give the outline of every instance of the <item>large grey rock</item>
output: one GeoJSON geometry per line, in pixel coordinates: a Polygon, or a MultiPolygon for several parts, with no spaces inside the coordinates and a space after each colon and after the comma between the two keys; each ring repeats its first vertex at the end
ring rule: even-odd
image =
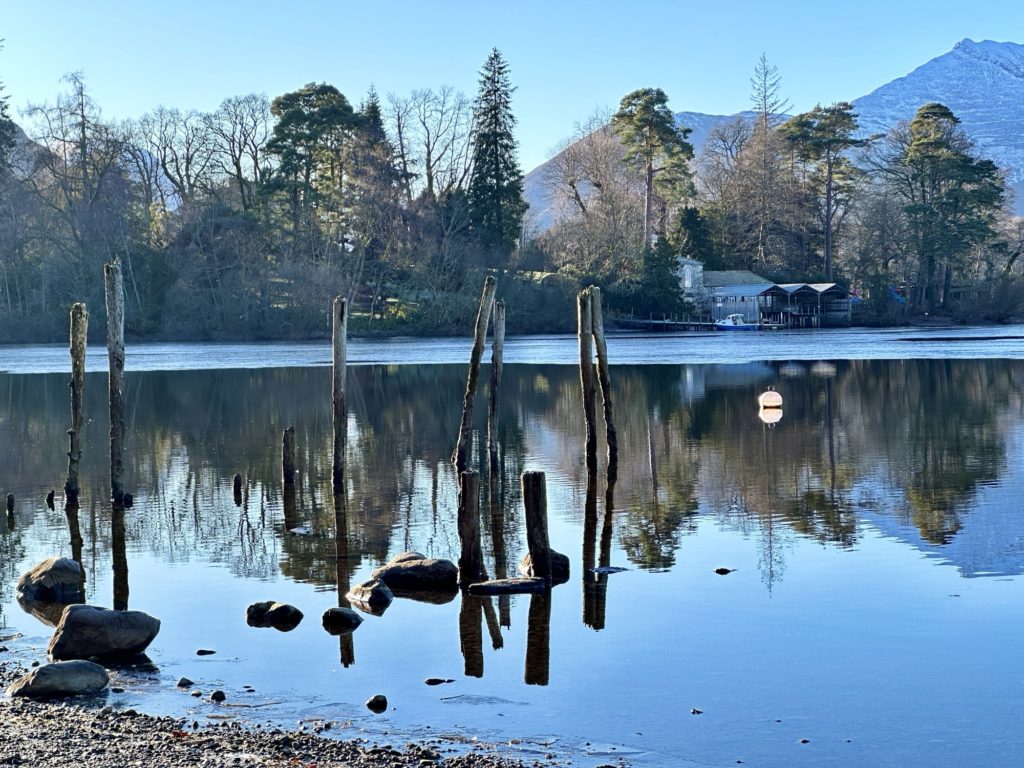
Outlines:
{"type": "Polygon", "coordinates": [[[247,625],[254,627],[272,627],[283,632],[291,631],[301,622],[303,615],[301,611],[295,607],[287,604],[271,601],[266,601],[249,605],[246,612],[247,625]]]}
{"type": "Polygon", "coordinates": [[[362,611],[376,615],[382,615],[393,600],[394,596],[389,588],[382,580],[373,579],[351,587],[345,597],[362,611]]]}
{"type": "MultiPolygon", "coordinates": [[[[570,577],[570,561],[569,557],[552,549],[550,550],[551,566],[551,574],[552,582],[558,584],[564,583],[568,581],[570,577]]],[[[521,575],[532,578],[536,576],[531,555],[528,553],[522,559],[519,565],[519,571],[521,575]]]]}
{"type": "Polygon", "coordinates": [[[97,693],[107,686],[109,679],[107,671],[100,665],[85,660],[74,660],[53,663],[42,666],[25,675],[10,686],[7,692],[13,697],[45,698],[64,697],[97,693]]]}
{"type": "Polygon", "coordinates": [[[48,647],[49,657],[56,660],[123,657],[142,653],[157,635],[160,628],[160,621],[144,612],[136,611],[116,611],[90,605],[71,605],[66,608],[48,647]]]}
{"type": "Polygon", "coordinates": [[[396,594],[400,591],[412,591],[455,592],[457,588],[458,570],[455,564],[447,560],[425,558],[419,553],[402,553],[372,572],[372,577],[383,582],[396,594]]]}
{"type": "Polygon", "coordinates": [[[333,636],[349,633],[353,631],[361,624],[363,620],[361,616],[350,608],[333,607],[326,610],[322,617],[322,624],[325,630],[333,636]]]}
{"type": "Polygon", "coordinates": [[[44,560],[22,575],[17,584],[18,602],[29,603],[38,602],[68,604],[83,601],[82,588],[85,579],[83,567],[73,559],[55,556],[44,560]]]}

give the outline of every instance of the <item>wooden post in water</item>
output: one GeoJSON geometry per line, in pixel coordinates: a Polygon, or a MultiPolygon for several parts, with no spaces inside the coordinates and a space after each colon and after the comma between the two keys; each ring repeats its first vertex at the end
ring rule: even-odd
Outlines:
{"type": "Polygon", "coordinates": [[[123,484],[123,445],[125,429],[124,418],[124,369],[125,361],[124,338],[124,289],[120,260],[116,258],[104,265],[105,303],[107,316],[108,376],[110,423],[110,473],[112,498],[115,506],[123,506],[124,493],[123,484]]]}
{"type": "Polygon", "coordinates": [[[68,474],[65,486],[65,502],[69,505],[77,505],[79,497],[78,470],[81,454],[82,409],[88,322],[88,314],[84,303],[76,303],[71,307],[70,320],[70,352],[72,364],[72,377],[70,382],[71,398],[71,425],[69,431],[68,474]]]}
{"type": "Polygon", "coordinates": [[[489,474],[493,477],[498,471],[497,428],[497,415],[500,386],[503,364],[503,350],[505,331],[505,305],[503,300],[496,300],[493,305],[493,314],[494,318],[489,395],[488,420],[488,436],[489,474]]]}
{"type": "Polygon", "coordinates": [[[294,485],[295,481],[295,430],[293,426],[289,426],[283,433],[282,444],[282,461],[283,481],[285,485],[294,485]]]}
{"type": "Polygon", "coordinates": [[[474,341],[471,353],[459,433],[456,447],[451,458],[459,475],[466,470],[472,431],[472,410],[478,382],[480,365],[485,345],[490,314],[497,287],[496,279],[489,274],[485,279],[474,329],[474,341]]]}
{"type": "Polygon", "coordinates": [[[545,473],[540,471],[531,471],[522,473],[521,484],[524,506],[528,549],[532,561],[534,577],[544,578],[550,586],[551,580],[551,563],[547,521],[546,478],[545,473]]]}
{"type": "Polygon", "coordinates": [[[580,376],[586,432],[585,454],[588,471],[595,471],[597,466],[596,449],[596,391],[594,382],[592,300],[591,293],[586,289],[579,293],[577,298],[578,320],[578,336],[580,363],[580,376]]]}
{"type": "Polygon", "coordinates": [[[240,474],[236,473],[233,479],[233,499],[236,506],[241,506],[243,501],[242,494],[242,478],[240,474]]]}
{"type": "Polygon", "coordinates": [[[458,511],[458,530],[461,546],[461,552],[458,564],[459,568],[459,584],[464,587],[472,583],[486,579],[483,562],[480,532],[479,497],[479,473],[475,471],[463,471],[460,476],[460,487],[458,511]]]}
{"type": "Polygon", "coordinates": [[[347,300],[341,296],[334,298],[332,313],[333,373],[332,399],[333,403],[333,460],[332,483],[334,488],[344,487],[344,472],[347,435],[346,383],[347,369],[347,331],[348,311],[347,300]]]}
{"type": "Polygon", "coordinates": [[[594,286],[590,288],[593,336],[597,357],[598,378],[601,390],[608,456],[608,474],[610,481],[614,483],[617,473],[617,460],[618,454],[617,433],[614,425],[609,365],[603,323],[602,300],[600,287],[594,286]]]}

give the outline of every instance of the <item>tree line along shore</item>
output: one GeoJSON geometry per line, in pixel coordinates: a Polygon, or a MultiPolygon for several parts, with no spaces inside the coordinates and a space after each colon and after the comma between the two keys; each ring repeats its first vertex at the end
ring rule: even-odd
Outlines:
{"type": "Polygon", "coordinates": [[[677,258],[698,259],[710,269],[749,269],[776,282],[840,281],[861,298],[854,323],[898,324],[941,315],[954,321],[1003,322],[1024,312],[1024,287],[1018,275],[1024,225],[1012,212],[1003,171],[978,153],[953,112],[939,103],[922,104],[915,116],[884,135],[865,136],[850,103],[831,104],[789,117],[779,72],[762,56],[751,76],[751,112],[715,127],[695,153],[687,126],[679,125],[661,88],[640,88],[624,96],[615,111],[599,112],[579,124],[541,171],[550,210],[533,212],[527,204],[518,160],[511,66],[495,48],[483,64],[474,98],[443,85],[384,96],[371,90],[355,104],[333,84],[311,83],[274,98],[256,93],[229,97],[214,112],[158,107],[136,119],[106,120],[81,74],[70,74],[55,101],[31,106],[15,125],[6,94],[0,91],[0,343],[63,340],[68,309],[77,300],[102,313],[102,264],[119,257],[125,266],[127,335],[137,339],[294,339],[322,336],[333,295],[350,298],[352,333],[451,334],[470,327],[483,273],[500,274],[509,334],[571,331],[573,299],[581,285],[603,288],[612,327],[616,316],[682,315],[698,311],[680,295],[677,258]]]}

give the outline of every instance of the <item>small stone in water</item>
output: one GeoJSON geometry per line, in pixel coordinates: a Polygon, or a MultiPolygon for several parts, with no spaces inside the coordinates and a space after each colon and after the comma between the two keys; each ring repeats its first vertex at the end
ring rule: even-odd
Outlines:
{"type": "Polygon", "coordinates": [[[189,688],[195,683],[191,680],[186,677],[181,677],[177,683],[177,687],[182,688],[189,688]]]}
{"type": "Polygon", "coordinates": [[[116,694],[120,693],[124,693],[125,689],[121,687],[111,687],[111,692],[116,694]]]}
{"type": "Polygon", "coordinates": [[[714,572],[719,575],[727,575],[736,569],[731,569],[723,567],[718,567],[720,568],[716,568],[714,572]]]}
{"type": "Polygon", "coordinates": [[[221,690],[214,690],[210,695],[210,700],[216,702],[223,702],[226,698],[225,693],[221,690]]]}
{"type": "Polygon", "coordinates": [[[802,744],[806,744],[811,740],[804,738],[800,740],[801,745],[802,744]]]}
{"type": "Polygon", "coordinates": [[[202,692],[198,690],[195,690],[191,692],[191,696],[196,697],[200,697],[202,696],[202,692]]]}
{"type": "Polygon", "coordinates": [[[206,649],[199,649],[196,651],[196,655],[201,656],[213,655],[217,651],[206,649]]]}
{"type": "Polygon", "coordinates": [[[444,684],[452,683],[455,681],[453,679],[441,678],[428,678],[424,681],[426,685],[433,686],[444,684]]]}
{"type": "Polygon", "coordinates": [[[703,711],[699,709],[695,708],[691,708],[690,713],[692,715],[698,715],[703,714],[703,711]]]}
{"type": "Polygon", "coordinates": [[[370,698],[366,703],[367,708],[375,713],[379,714],[387,710],[388,703],[386,697],[379,694],[370,698]]]}

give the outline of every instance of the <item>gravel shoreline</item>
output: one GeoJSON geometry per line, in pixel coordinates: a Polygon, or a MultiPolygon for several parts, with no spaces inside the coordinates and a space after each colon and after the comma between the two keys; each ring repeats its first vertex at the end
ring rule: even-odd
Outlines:
{"type": "MultiPolygon", "coordinates": [[[[286,766],[290,768],[325,768],[335,766],[363,768],[533,768],[567,765],[551,756],[526,762],[519,758],[501,754],[502,748],[496,745],[472,745],[469,750],[441,739],[400,745],[378,744],[367,738],[340,740],[309,732],[262,728],[233,722],[204,725],[180,718],[151,716],[128,710],[83,707],[72,700],[45,702],[5,698],[0,701],[0,766],[61,767],[86,765],[90,768],[192,768],[196,766],[286,766]]],[[[0,663],[0,686],[5,688],[24,671],[16,665],[0,663]]]]}

